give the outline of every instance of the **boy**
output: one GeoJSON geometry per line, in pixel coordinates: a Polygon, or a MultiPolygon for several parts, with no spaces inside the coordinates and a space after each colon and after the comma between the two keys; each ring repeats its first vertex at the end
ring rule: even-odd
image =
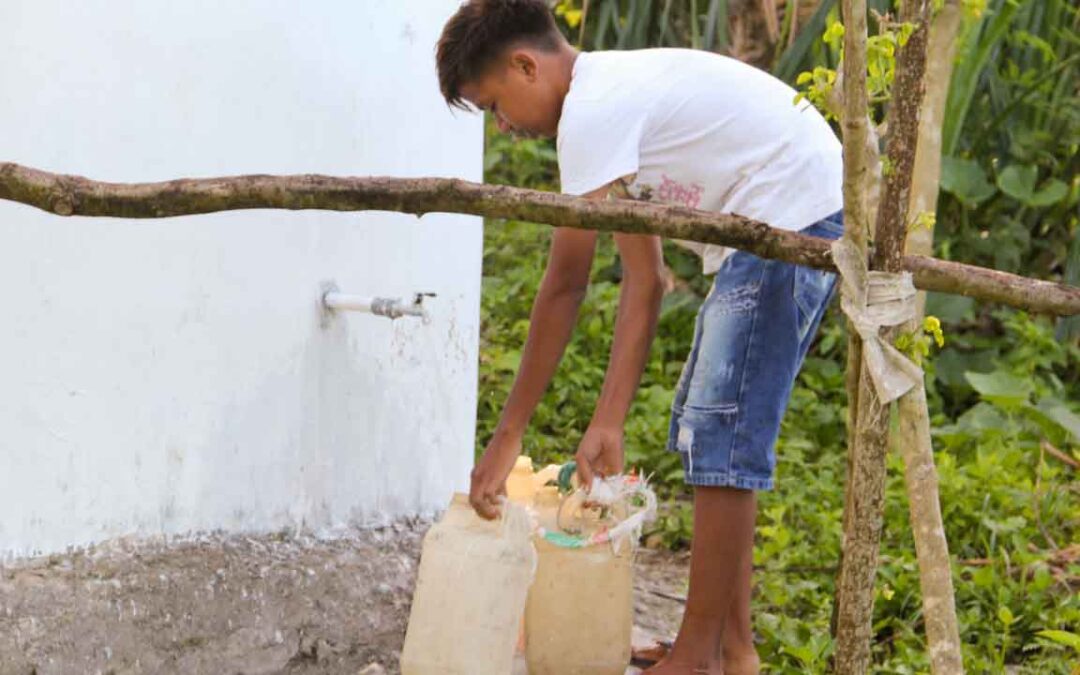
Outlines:
{"type": "MultiPolygon", "coordinates": [[[[468,0],[446,24],[436,52],[441,91],[448,104],[468,110],[470,104],[493,115],[502,131],[556,138],[562,191],[592,199],[634,198],[744,215],[781,228],[834,239],[842,234],[841,146],[823,118],[809,104],[794,105],[795,91],[768,74],[720,55],[687,50],[578,53],[562,37],[544,0],[468,0]]],[[[687,484],[694,486],[694,527],[688,601],[675,646],[665,659],[648,671],[653,675],[697,673],[758,673],[759,661],[752,639],[750,608],[753,537],[756,508],[755,490],[772,489],[775,460],[773,447],[796,375],[834,288],[834,275],[717,247],[684,243],[702,255],[704,273],[715,273],[714,284],[697,317],[695,338],[674,399],[668,449],[681,453],[687,484]]],[[[523,430],[554,373],[572,330],[588,281],[597,233],[561,228],[555,231],[545,274],[536,296],[521,365],[495,432],[471,477],[471,502],[479,514],[495,516],[498,496],[521,448],[523,430]]],[[[575,454],[582,483],[623,470],[623,424],[645,365],[663,294],[664,266],[660,241],[654,236],[615,234],[624,272],[611,356],[595,412],[575,454]]]]}

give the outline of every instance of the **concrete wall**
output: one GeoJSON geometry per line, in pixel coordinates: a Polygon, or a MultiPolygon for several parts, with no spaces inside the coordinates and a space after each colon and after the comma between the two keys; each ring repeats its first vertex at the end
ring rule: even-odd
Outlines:
{"type": "MultiPolygon", "coordinates": [[[[149,221],[54,217],[19,205],[0,202],[0,557],[25,556],[116,537],[221,529],[234,533],[306,526],[320,531],[435,509],[466,484],[473,448],[481,244],[481,222],[466,217],[254,211],[149,221]],[[348,293],[394,296],[436,291],[430,322],[353,315],[319,326],[319,284],[331,280],[348,293]]],[[[482,127],[478,116],[452,115],[440,100],[433,65],[433,42],[459,0],[320,0],[302,3],[265,0],[9,0],[0,5],[0,159],[103,180],[134,181],[249,173],[481,177],[482,127]]]]}

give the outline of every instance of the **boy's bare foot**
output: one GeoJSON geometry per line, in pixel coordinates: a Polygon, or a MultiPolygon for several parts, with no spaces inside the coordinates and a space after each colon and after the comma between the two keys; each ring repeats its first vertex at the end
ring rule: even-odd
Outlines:
{"type": "Polygon", "coordinates": [[[644,675],[724,675],[725,671],[719,661],[706,662],[682,661],[676,660],[669,655],[657,664],[644,671],[644,675]]]}
{"type": "Polygon", "coordinates": [[[725,675],[759,675],[760,671],[760,661],[756,652],[738,657],[732,657],[724,656],[722,673],[725,675]]]}
{"type": "Polygon", "coordinates": [[[645,675],[716,675],[760,675],[760,660],[756,653],[751,653],[737,658],[727,657],[722,661],[716,660],[704,663],[688,661],[674,660],[670,654],[661,659],[657,664],[644,671],[645,675]]]}

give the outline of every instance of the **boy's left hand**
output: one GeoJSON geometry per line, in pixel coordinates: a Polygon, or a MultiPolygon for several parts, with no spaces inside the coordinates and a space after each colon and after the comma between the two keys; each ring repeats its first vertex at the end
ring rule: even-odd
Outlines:
{"type": "Polygon", "coordinates": [[[578,475],[582,485],[587,489],[591,486],[594,478],[602,478],[622,473],[624,463],[623,432],[621,426],[617,427],[599,425],[594,423],[590,425],[582,439],[575,457],[578,475]]]}

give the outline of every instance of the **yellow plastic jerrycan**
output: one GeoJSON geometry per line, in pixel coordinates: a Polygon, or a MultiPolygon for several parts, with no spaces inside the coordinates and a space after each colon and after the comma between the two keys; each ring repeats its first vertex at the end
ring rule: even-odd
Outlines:
{"type": "Polygon", "coordinates": [[[531,458],[525,455],[520,455],[506,481],[507,495],[510,500],[528,506],[532,506],[534,498],[540,488],[549,481],[557,478],[561,467],[557,465],[549,465],[538,471],[534,472],[534,468],[531,458]]]}
{"type": "Polygon", "coordinates": [[[506,482],[507,498],[521,504],[527,505],[531,504],[536,488],[534,481],[534,473],[531,458],[525,455],[521,455],[517,459],[513,468],[506,482]]]}
{"type": "Polygon", "coordinates": [[[503,503],[500,519],[487,521],[477,516],[469,504],[467,495],[455,494],[444,517],[428,531],[424,539],[417,582],[401,660],[402,675],[508,675],[511,671],[515,643],[528,589],[536,568],[536,554],[531,538],[531,523],[524,507],[510,502],[503,503]]]}
{"type": "MultiPolygon", "coordinates": [[[[633,611],[633,561],[635,537],[624,537],[618,549],[605,539],[606,532],[601,524],[569,514],[572,498],[563,497],[555,487],[541,487],[534,499],[539,534],[535,537],[538,559],[537,573],[529,592],[526,610],[526,655],[530,675],[624,675],[630,658],[633,611]],[[574,537],[544,537],[545,531],[561,535],[573,531],[574,537]]],[[[655,513],[655,497],[651,495],[653,512],[641,511],[636,521],[640,522],[655,513]]],[[[620,517],[628,521],[627,510],[614,504],[611,511],[621,511],[620,517]]]]}
{"type": "MultiPolygon", "coordinates": [[[[513,468],[506,481],[507,495],[508,499],[524,506],[532,508],[535,496],[545,483],[558,477],[561,467],[557,465],[549,465],[535,472],[531,458],[525,455],[520,455],[517,459],[513,468]]],[[[519,630],[515,648],[515,653],[524,653],[525,644],[524,617],[524,612],[521,617],[519,630]]]]}

